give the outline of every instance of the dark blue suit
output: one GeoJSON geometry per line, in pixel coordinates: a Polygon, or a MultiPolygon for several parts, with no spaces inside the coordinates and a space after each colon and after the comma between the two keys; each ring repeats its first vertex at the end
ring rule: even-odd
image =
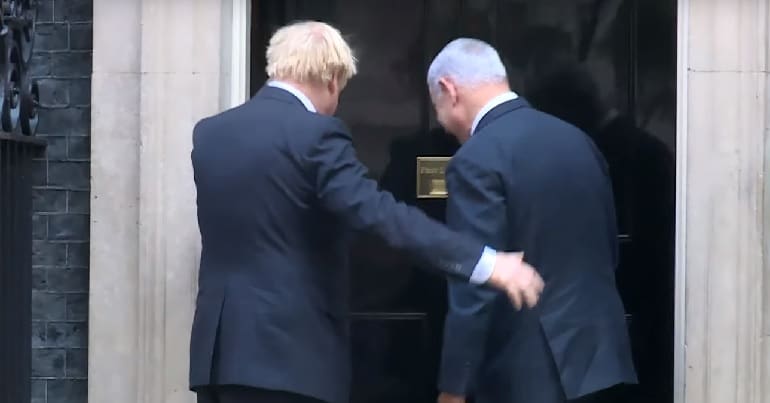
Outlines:
{"type": "Polygon", "coordinates": [[[199,122],[194,129],[192,159],[197,190],[198,219],[202,240],[198,295],[191,339],[190,385],[193,390],[212,385],[237,385],[290,392],[334,403],[347,402],[350,376],[350,359],[348,349],[348,282],[346,236],[349,230],[364,230],[379,236],[391,246],[411,252],[418,260],[464,280],[469,278],[481,254],[484,245],[450,231],[416,209],[396,202],[390,194],[378,191],[376,182],[366,179],[366,168],[356,159],[349,131],[338,119],[308,112],[297,98],[282,89],[266,87],[245,104],[199,122]]]}
{"type": "Polygon", "coordinates": [[[449,302],[439,388],[443,391],[463,395],[473,395],[478,403],[519,402],[555,403],[578,398],[620,383],[636,383],[622,302],[616,289],[614,271],[617,264],[617,234],[611,186],[604,160],[590,139],[575,127],[531,108],[520,98],[497,106],[482,118],[475,133],[454,156],[447,171],[448,200],[447,219],[450,227],[478,237],[499,250],[524,251],[526,259],[540,270],[546,284],[540,303],[535,309],[516,312],[506,297],[494,291],[455,282],[450,283],[449,302]]]}

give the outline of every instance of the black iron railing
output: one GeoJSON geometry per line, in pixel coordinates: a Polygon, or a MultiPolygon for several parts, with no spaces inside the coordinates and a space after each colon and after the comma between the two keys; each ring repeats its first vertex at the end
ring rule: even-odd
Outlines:
{"type": "Polygon", "coordinates": [[[32,214],[33,158],[42,154],[45,144],[42,139],[34,137],[37,127],[38,88],[29,75],[28,64],[31,58],[37,8],[35,2],[30,0],[18,1],[0,0],[2,11],[0,15],[0,286],[0,403],[26,403],[30,401],[31,349],[31,318],[32,214]]]}
{"type": "Polygon", "coordinates": [[[31,347],[31,288],[32,222],[32,158],[40,152],[41,142],[34,138],[26,136],[16,136],[0,133],[0,402],[6,403],[29,402],[31,347]]]}

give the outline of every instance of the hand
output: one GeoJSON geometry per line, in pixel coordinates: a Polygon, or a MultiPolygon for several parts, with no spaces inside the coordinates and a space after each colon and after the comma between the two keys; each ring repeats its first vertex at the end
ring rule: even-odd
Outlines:
{"type": "Polygon", "coordinates": [[[522,303],[531,308],[536,305],[544,286],[543,280],[533,267],[523,261],[523,253],[513,253],[497,252],[495,259],[495,265],[491,276],[488,281],[488,284],[494,287],[505,291],[518,310],[522,308],[522,303]]]}
{"type": "Polygon", "coordinates": [[[463,396],[454,395],[446,393],[441,393],[438,398],[438,403],[465,403],[465,397],[463,396]]]}

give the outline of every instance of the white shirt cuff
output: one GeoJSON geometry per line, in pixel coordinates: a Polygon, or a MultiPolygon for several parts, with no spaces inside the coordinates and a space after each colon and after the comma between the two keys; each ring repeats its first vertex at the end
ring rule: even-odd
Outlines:
{"type": "Polygon", "coordinates": [[[477,284],[483,284],[487,282],[493,273],[496,257],[496,252],[495,250],[485,246],[481,256],[470,277],[470,283],[477,284]]]}

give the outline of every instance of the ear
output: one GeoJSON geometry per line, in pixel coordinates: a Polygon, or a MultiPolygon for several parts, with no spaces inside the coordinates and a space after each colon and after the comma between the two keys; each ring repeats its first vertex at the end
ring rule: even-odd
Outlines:
{"type": "Polygon", "coordinates": [[[337,78],[335,77],[328,81],[327,86],[327,90],[328,90],[330,94],[337,94],[339,89],[339,83],[337,78]]]}
{"type": "Polygon", "coordinates": [[[441,77],[438,81],[439,86],[443,95],[447,97],[450,101],[451,105],[456,105],[458,101],[458,93],[457,88],[450,78],[445,77],[441,77]]]}

